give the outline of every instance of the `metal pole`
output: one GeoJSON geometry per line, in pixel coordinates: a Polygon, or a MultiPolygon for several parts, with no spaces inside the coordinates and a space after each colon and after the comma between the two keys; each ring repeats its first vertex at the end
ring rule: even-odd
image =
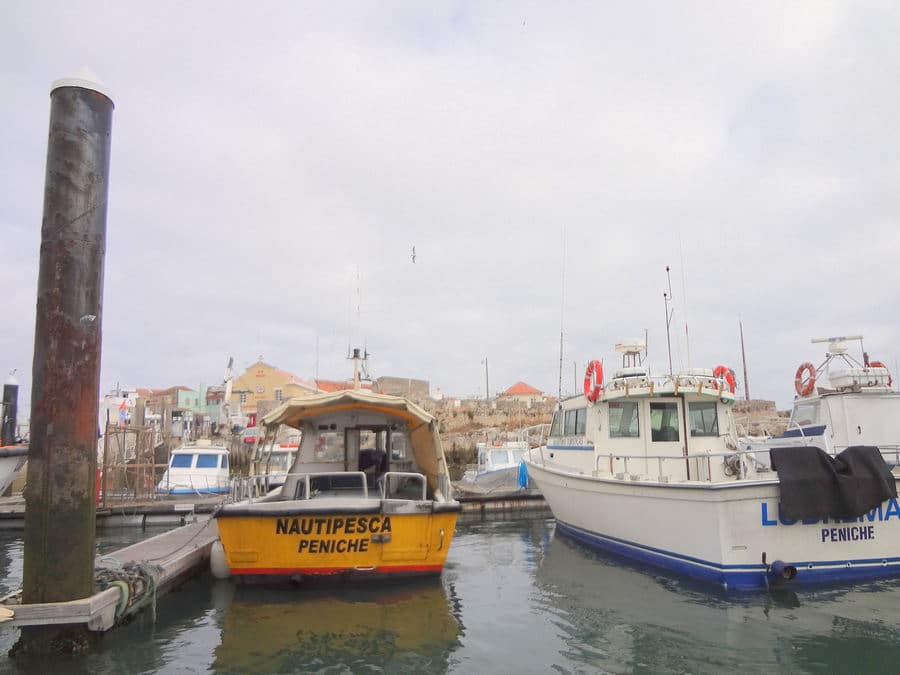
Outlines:
{"type": "Polygon", "coordinates": [[[2,410],[2,424],[0,424],[0,446],[5,446],[14,445],[16,441],[17,404],[18,396],[18,381],[11,375],[3,385],[2,410]]]}
{"type": "Polygon", "coordinates": [[[485,367],[486,389],[486,401],[490,402],[489,385],[489,379],[488,360],[486,356],[484,361],[485,367]]]}
{"type": "MultiPolygon", "coordinates": [[[[28,465],[24,543],[23,603],[65,602],[93,595],[94,588],[95,532],[95,489],[98,437],[98,415],[103,283],[112,114],[114,105],[107,90],[86,70],[54,83],[50,92],[51,103],[37,297],[31,412],[31,440],[28,465]]],[[[41,653],[78,648],[87,644],[87,628],[45,626],[24,628],[13,653],[41,653]]]]}
{"type": "Polygon", "coordinates": [[[750,401],[749,384],[747,370],[746,356],[745,352],[743,330],[742,325],[742,321],[739,320],[740,334],[743,368],[744,384],[745,400],[750,401]]]}

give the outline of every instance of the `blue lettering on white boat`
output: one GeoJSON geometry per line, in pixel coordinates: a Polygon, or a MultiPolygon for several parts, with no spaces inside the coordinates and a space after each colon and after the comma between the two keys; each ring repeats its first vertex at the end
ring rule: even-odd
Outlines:
{"type": "Polygon", "coordinates": [[[852,541],[871,540],[875,538],[874,525],[861,526],[855,525],[855,526],[832,528],[823,528],[821,531],[821,542],[835,542],[852,541]]]}
{"type": "MultiPolygon", "coordinates": [[[[886,510],[883,504],[858,517],[846,519],[831,519],[835,523],[846,523],[881,522],[889,521],[893,517],[900,521],[900,501],[896,498],[891,498],[887,503],[886,510]]],[[[766,527],[779,525],[790,526],[799,522],[804,525],[829,524],[829,518],[815,519],[804,519],[800,521],[786,517],[782,510],[780,501],[777,505],[777,519],[770,517],[770,503],[761,501],[761,525],[766,527]]],[[[843,528],[827,528],[837,532],[843,528]]],[[[839,539],[829,539],[829,541],[838,541],[839,539]]]]}

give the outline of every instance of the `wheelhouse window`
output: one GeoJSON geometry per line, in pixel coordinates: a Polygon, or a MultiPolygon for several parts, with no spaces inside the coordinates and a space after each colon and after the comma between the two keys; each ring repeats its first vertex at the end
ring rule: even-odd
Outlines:
{"type": "Polygon", "coordinates": [[[408,453],[408,447],[406,434],[401,430],[392,430],[390,437],[390,451],[392,460],[402,460],[406,458],[408,453]]]}
{"type": "Polygon", "coordinates": [[[564,431],[564,435],[571,436],[584,435],[586,430],[586,418],[587,408],[579,408],[565,411],[564,431]]]}
{"type": "Polygon", "coordinates": [[[791,423],[803,426],[815,424],[819,423],[819,411],[820,405],[818,400],[814,402],[795,404],[791,418],[791,423]]]}
{"type": "Polygon", "coordinates": [[[678,408],[677,403],[671,402],[650,402],[651,426],[651,440],[654,442],[676,442],[680,440],[678,408]]]}
{"type": "Polygon", "coordinates": [[[342,462],[345,456],[344,437],[343,431],[326,431],[320,430],[316,439],[315,452],[315,458],[320,461],[327,462],[342,462]]]}
{"type": "Polygon", "coordinates": [[[219,460],[219,455],[205,454],[198,455],[196,468],[218,468],[219,460]]]}
{"type": "Polygon", "coordinates": [[[715,401],[698,402],[689,403],[689,412],[690,434],[693,437],[718,437],[719,433],[717,414],[717,405],[715,401]]]}
{"type": "Polygon", "coordinates": [[[562,429],[563,411],[558,411],[554,413],[553,417],[550,431],[549,436],[553,437],[557,437],[562,435],[562,429]]]}
{"type": "Polygon", "coordinates": [[[190,454],[176,454],[172,456],[170,466],[173,468],[190,468],[193,464],[194,455],[190,454]]]}
{"type": "Polygon", "coordinates": [[[636,438],[640,436],[639,429],[638,404],[636,401],[614,401],[609,403],[609,434],[610,438],[636,438]]]}

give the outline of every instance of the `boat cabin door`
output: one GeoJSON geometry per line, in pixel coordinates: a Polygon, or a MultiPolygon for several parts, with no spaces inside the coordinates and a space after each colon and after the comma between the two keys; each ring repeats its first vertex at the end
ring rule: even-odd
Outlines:
{"type": "Polygon", "coordinates": [[[683,421],[684,420],[683,403],[679,397],[653,399],[649,402],[650,430],[650,447],[648,455],[653,458],[663,458],[649,460],[648,473],[652,475],[659,474],[682,479],[689,478],[687,464],[683,460],[685,453],[683,421]]]}
{"type": "Polygon", "coordinates": [[[384,427],[355,427],[346,429],[346,440],[348,464],[348,470],[365,472],[367,479],[367,484],[370,489],[375,486],[379,477],[388,470],[387,443],[388,428],[384,427]]]}

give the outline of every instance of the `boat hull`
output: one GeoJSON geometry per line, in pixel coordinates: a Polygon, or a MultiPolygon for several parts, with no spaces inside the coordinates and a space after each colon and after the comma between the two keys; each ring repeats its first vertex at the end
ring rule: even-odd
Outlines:
{"type": "Polygon", "coordinates": [[[6,491],[24,465],[27,460],[27,447],[21,446],[7,446],[0,449],[0,494],[6,491]]]}
{"type": "Polygon", "coordinates": [[[274,514],[255,514],[250,509],[219,512],[218,519],[219,531],[231,575],[249,580],[263,580],[341,577],[373,578],[431,575],[441,574],[453,534],[459,508],[442,512],[386,513],[379,508],[301,510],[274,514]]]}
{"type": "Polygon", "coordinates": [[[586,476],[529,463],[528,469],[558,521],[559,532],[597,549],[733,590],[764,589],[775,583],[785,583],[785,574],[775,574],[779,567],[797,571],[790,584],[829,583],[900,576],[900,504],[892,498],[862,517],[845,520],[792,521],[779,511],[779,484],[775,481],[748,481],[743,483],[669,484],[586,476]]]}

